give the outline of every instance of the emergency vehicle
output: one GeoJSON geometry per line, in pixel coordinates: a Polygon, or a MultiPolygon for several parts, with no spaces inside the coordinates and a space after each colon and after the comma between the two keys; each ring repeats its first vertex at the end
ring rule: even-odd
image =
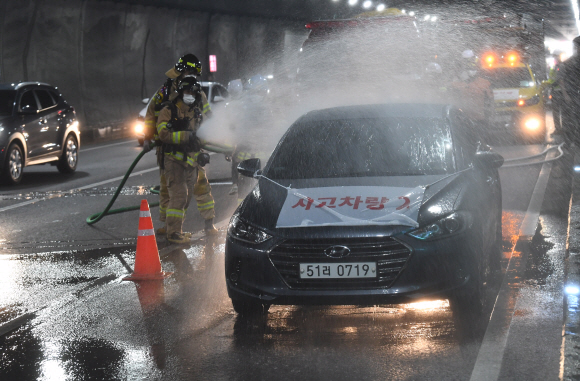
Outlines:
{"type": "Polygon", "coordinates": [[[528,140],[543,142],[545,137],[545,115],[543,93],[543,87],[537,79],[529,64],[525,61],[525,57],[517,51],[506,51],[504,52],[488,52],[482,55],[482,68],[485,76],[491,83],[493,91],[495,107],[494,129],[514,133],[528,140]]]}

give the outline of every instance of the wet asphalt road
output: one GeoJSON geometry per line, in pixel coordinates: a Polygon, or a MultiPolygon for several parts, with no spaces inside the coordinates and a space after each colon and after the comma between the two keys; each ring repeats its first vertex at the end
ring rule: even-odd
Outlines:
{"type": "MultiPolygon", "coordinates": [[[[127,272],[123,262],[132,266],[137,226],[137,211],[111,216],[91,227],[84,223],[85,217],[105,207],[118,181],[102,183],[120,176],[138,152],[133,141],[85,147],[77,174],[64,179],[52,166],[26,168],[23,184],[16,188],[0,187],[0,214],[3,222],[0,240],[0,325],[20,316],[24,318],[0,338],[0,380],[254,380],[277,379],[300,380],[477,380],[477,368],[494,375],[490,362],[497,364],[497,374],[489,379],[558,380],[562,324],[562,279],[567,227],[566,202],[568,175],[557,164],[553,166],[533,239],[516,245],[542,166],[502,168],[504,261],[503,270],[489,290],[487,312],[477,319],[454,312],[446,301],[370,307],[346,306],[320,307],[274,306],[266,318],[247,321],[236,316],[228,301],[223,272],[224,234],[212,240],[201,239],[189,248],[176,251],[162,250],[163,269],[175,273],[163,282],[140,285],[120,280],[127,272]],[[493,305],[506,294],[505,305],[493,305]],[[491,355],[481,349],[492,348],[491,355]]],[[[143,197],[154,203],[156,196],[147,195],[147,188],[158,183],[154,155],[148,154],[133,172],[152,170],[130,178],[128,187],[115,206],[137,205],[143,197]]],[[[229,184],[220,185],[229,175],[229,164],[216,154],[209,168],[219,220],[227,220],[236,206],[236,196],[228,196],[229,184]]],[[[539,153],[543,146],[497,146],[506,159],[539,153]]],[[[193,214],[187,217],[186,231],[201,230],[201,218],[193,214]]],[[[157,210],[151,210],[157,228],[157,210]]]]}

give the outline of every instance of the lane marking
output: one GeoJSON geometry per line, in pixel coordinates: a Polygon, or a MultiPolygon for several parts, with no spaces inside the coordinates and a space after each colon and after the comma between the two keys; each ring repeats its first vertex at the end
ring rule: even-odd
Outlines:
{"type": "Polygon", "coordinates": [[[82,153],[94,150],[106,148],[114,146],[123,145],[131,143],[136,143],[136,141],[130,140],[128,140],[128,141],[106,145],[95,147],[93,147],[85,149],[81,148],[82,149],[78,152],[82,153]]]}
{"type": "MultiPolygon", "coordinates": [[[[42,198],[35,200],[31,200],[1,208],[0,209],[0,213],[6,211],[14,209],[47,200],[58,197],[62,197],[64,195],[73,193],[77,191],[83,190],[106,184],[117,181],[122,180],[125,176],[121,176],[99,182],[76,188],[71,189],[67,191],[61,193],[55,194],[42,198]]],[[[157,170],[158,170],[158,166],[152,168],[132,173],[128,178],[157,170]]]]}
{"type": "MultiPolygon", "coordinates": [[[[517,243],[513,246],[504,278],[499,291],[471,376],[470,381],[495,381],[499,378],[512,319],[515,308],[519,287],[514,286],[520,281],[522,268],[523,256],[513,256],[517,243]]],[[[522,240],[526,241],[532,238],[535,233],[551,169],[553,163],[545,163],[542,167],[531,198],[525,217],[520,226],[518,242],[522,240]]]]}

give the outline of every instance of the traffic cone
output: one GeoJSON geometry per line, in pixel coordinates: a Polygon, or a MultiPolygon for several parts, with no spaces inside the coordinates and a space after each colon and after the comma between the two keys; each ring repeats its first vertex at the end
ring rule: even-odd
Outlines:
{"type": "Polygon", "coordinates": [[[154,231],[153,225],[147,200],[142,200],[141,204],[140,213],[136,253],[134,271],[130,276],[123,278],[123,280],[129,280],[133,281],[142,280],[154,280],[163,279],[171,275],[172,273],[163,272],[161,268],[161,264],[154,231]]]}

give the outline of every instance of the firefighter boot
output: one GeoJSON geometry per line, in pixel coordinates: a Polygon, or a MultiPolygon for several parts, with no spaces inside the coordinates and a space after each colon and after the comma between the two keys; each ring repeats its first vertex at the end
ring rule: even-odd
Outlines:
{"type": "Polygon", "coordinates": [[[205,226],[204,230],[206,235],[210,236],[211,235],[217,235],[218,233],[218,231],[213,224],[213,218],[211,218],[205,220],[205,226]]]}
{"type": "Polygon", "coordinates": [[[165,227],[161,227],[156,230],[156,234],[159,235],[166,235],[166,229],[165,227]]]}
{"type": "Polygon", "coordinates": [[[172,243],[179,244],[191,243],[190,242],[190,240],[191,236],[187,236],[184,234],[175,232],[168,236],[167,235],[167,240],[172,243]]]}

